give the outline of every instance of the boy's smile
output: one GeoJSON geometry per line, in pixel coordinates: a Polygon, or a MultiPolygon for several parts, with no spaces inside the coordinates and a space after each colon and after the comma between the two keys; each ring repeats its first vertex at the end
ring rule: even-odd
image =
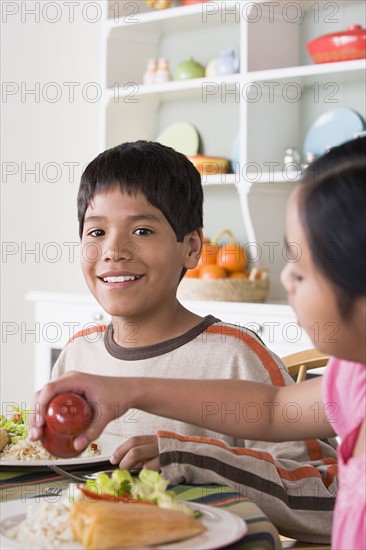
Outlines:
{"type": "MultiPolygon", "coordinates": [[[[161,211],[149,203],[144,194],[129,195],[123,192],[116,186],[106,193],[96,195],[86,211],[81,246],[81,265],[85,279],[90,290],[103,309],[111,315],[113,322],[136,322],[140,328],[150,323],[172,324],[177,308],[176,292],[183,267],[190,267],[198,261],[199,253],[192,254],[192,234],[186,236],[182,242],[177,242],[176,234],[161,211]]],[[[197,234],[193,239],[197,242],[197,234]]]]}
{"type": "Polygon", "coordinates": [[[110,288],[122,288],[135,281],[139,280],[143,275],[139,275],[128,273],[116,271],[109,271],[97,277],[110,288]]]}
{"type": "Polygon", "coordinates": [[[118,288],[123,284],[128,283],[131,281],[135,281],[141,278],[143,275],[133,275],[124,273],[120,273],[116,271],[111,271],[98,276],[98,279],[100,279],[109,286],[114,286],[118,288]]]}

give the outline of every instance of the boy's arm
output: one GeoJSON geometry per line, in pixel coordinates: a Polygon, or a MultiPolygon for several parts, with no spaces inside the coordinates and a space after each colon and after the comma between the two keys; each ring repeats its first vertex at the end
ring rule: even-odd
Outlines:
{"type": "Polygon", "coordinates": [[[96,376],[79,373],[70,373],[47,385],[36,395],[37,413],[32,415],[30,421],[32,438],[39,438],[44,421],[43,410],[54,395],[70,391],[83,394],[95,409],[95,420],[83,436],[74,441],[77,449],[85,446],[85,438],[90,441],[98,437],[107,423],[114,418],[120,416],[132,407],[161,416],[179,420],[236,437],[259,440],[277,441],[306,439],[316,437],[321,438],[331,436],[334,432],[327,420],[321,400],[321,380],[317,379],[284,387],[278,387],[237,380],[191,380],[144,378],[120,378],[96,376]]]}
{"type": "MultiPolygon", "coordinates": [[[[159,457],[163,475],[173,484],[204,485],[202,496],[210,497],[210,487],[221,486],[221,499],[226,500],[225,485],[249,500],[253,500],[276,526],[280,533],[293,538],[315,543],[329,543],[331,531],[332,517],[337,489],[337,462],[335,450],[324,442],[308,441],[306,445],[301,442],[269,443],[257,442],[250,448],[232,448],[218,439],[187,436],[165,431],[158,431],[159,457]],[[319,453],[326,457],[324,461],[320,458],[319,453]],[[307,452],[315,456],[312,460],[307,452]]],[[[227,498],[236,498],[236,495],[227,494],[227,498]]]]}

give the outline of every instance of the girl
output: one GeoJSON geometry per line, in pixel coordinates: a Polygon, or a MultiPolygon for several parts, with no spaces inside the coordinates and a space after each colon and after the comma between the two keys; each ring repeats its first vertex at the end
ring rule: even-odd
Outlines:
{"type": "Polygon", "coordinates": [[[274,441],[326,438],[338,433],[342,441],[338,451],[340,487],[333,522],[332,547],[336,550],[364,550],[366,546],[366,431],[365,422],[366,400],[366,353],[365,346],[366,312],[366,261],[366,221],[365,214],[366,138],[360,138],[335,148],[308,168],[289,200],[286,215],[286,242],[289,261],[282,274],[282,281],[287,291],[290,303],[298,315],[299,324],[306,330],[318,349],[331,355],[325,375],[300,384],[278,387],[237,380],[180,380],[102,377],[76,373],[71,373],[45,386],[36,396],[39,414],[31,417],[32,439],[41,437],[44,420],[42,411],[53,396],[68,391],[82,393],[91,403],[98,404],[99,412],[94,423],[75,442],[75,448],[80,449],[97,437],[116,413],[116,401],[121,415],[130,406],[161,416],[177,419],[236,437],[274,441]],[[248,403],[254,404],[256,419],[247,417],[248,403]],[[240,423],[232,410],[241,410],[240,423]],[[292,404],[296,415],[290,415],[292,404]]]}

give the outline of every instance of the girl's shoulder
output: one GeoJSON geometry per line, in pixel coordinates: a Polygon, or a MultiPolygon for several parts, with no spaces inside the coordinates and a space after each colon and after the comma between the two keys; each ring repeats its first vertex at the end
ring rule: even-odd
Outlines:
{"type": "Polygon", "coordinates": [[[322,389],[322,397],[329,421],[333,424],[333,427],[339,435],[343,436],[351,431],[365,417],[366,403],[366,367],[362,364],[331,357],[329,361],[323,378],[322,389]]]}

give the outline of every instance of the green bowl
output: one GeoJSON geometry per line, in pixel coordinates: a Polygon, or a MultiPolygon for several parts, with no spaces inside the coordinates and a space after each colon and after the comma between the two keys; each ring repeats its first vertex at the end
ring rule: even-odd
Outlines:
{"type": "Polygon", "coordinates": [[[205,71],[204,67],[197,62],[192,58],[190,58],[178,65],[174,73],[174,80],[181,80],[204,77],[205,71]]]}

